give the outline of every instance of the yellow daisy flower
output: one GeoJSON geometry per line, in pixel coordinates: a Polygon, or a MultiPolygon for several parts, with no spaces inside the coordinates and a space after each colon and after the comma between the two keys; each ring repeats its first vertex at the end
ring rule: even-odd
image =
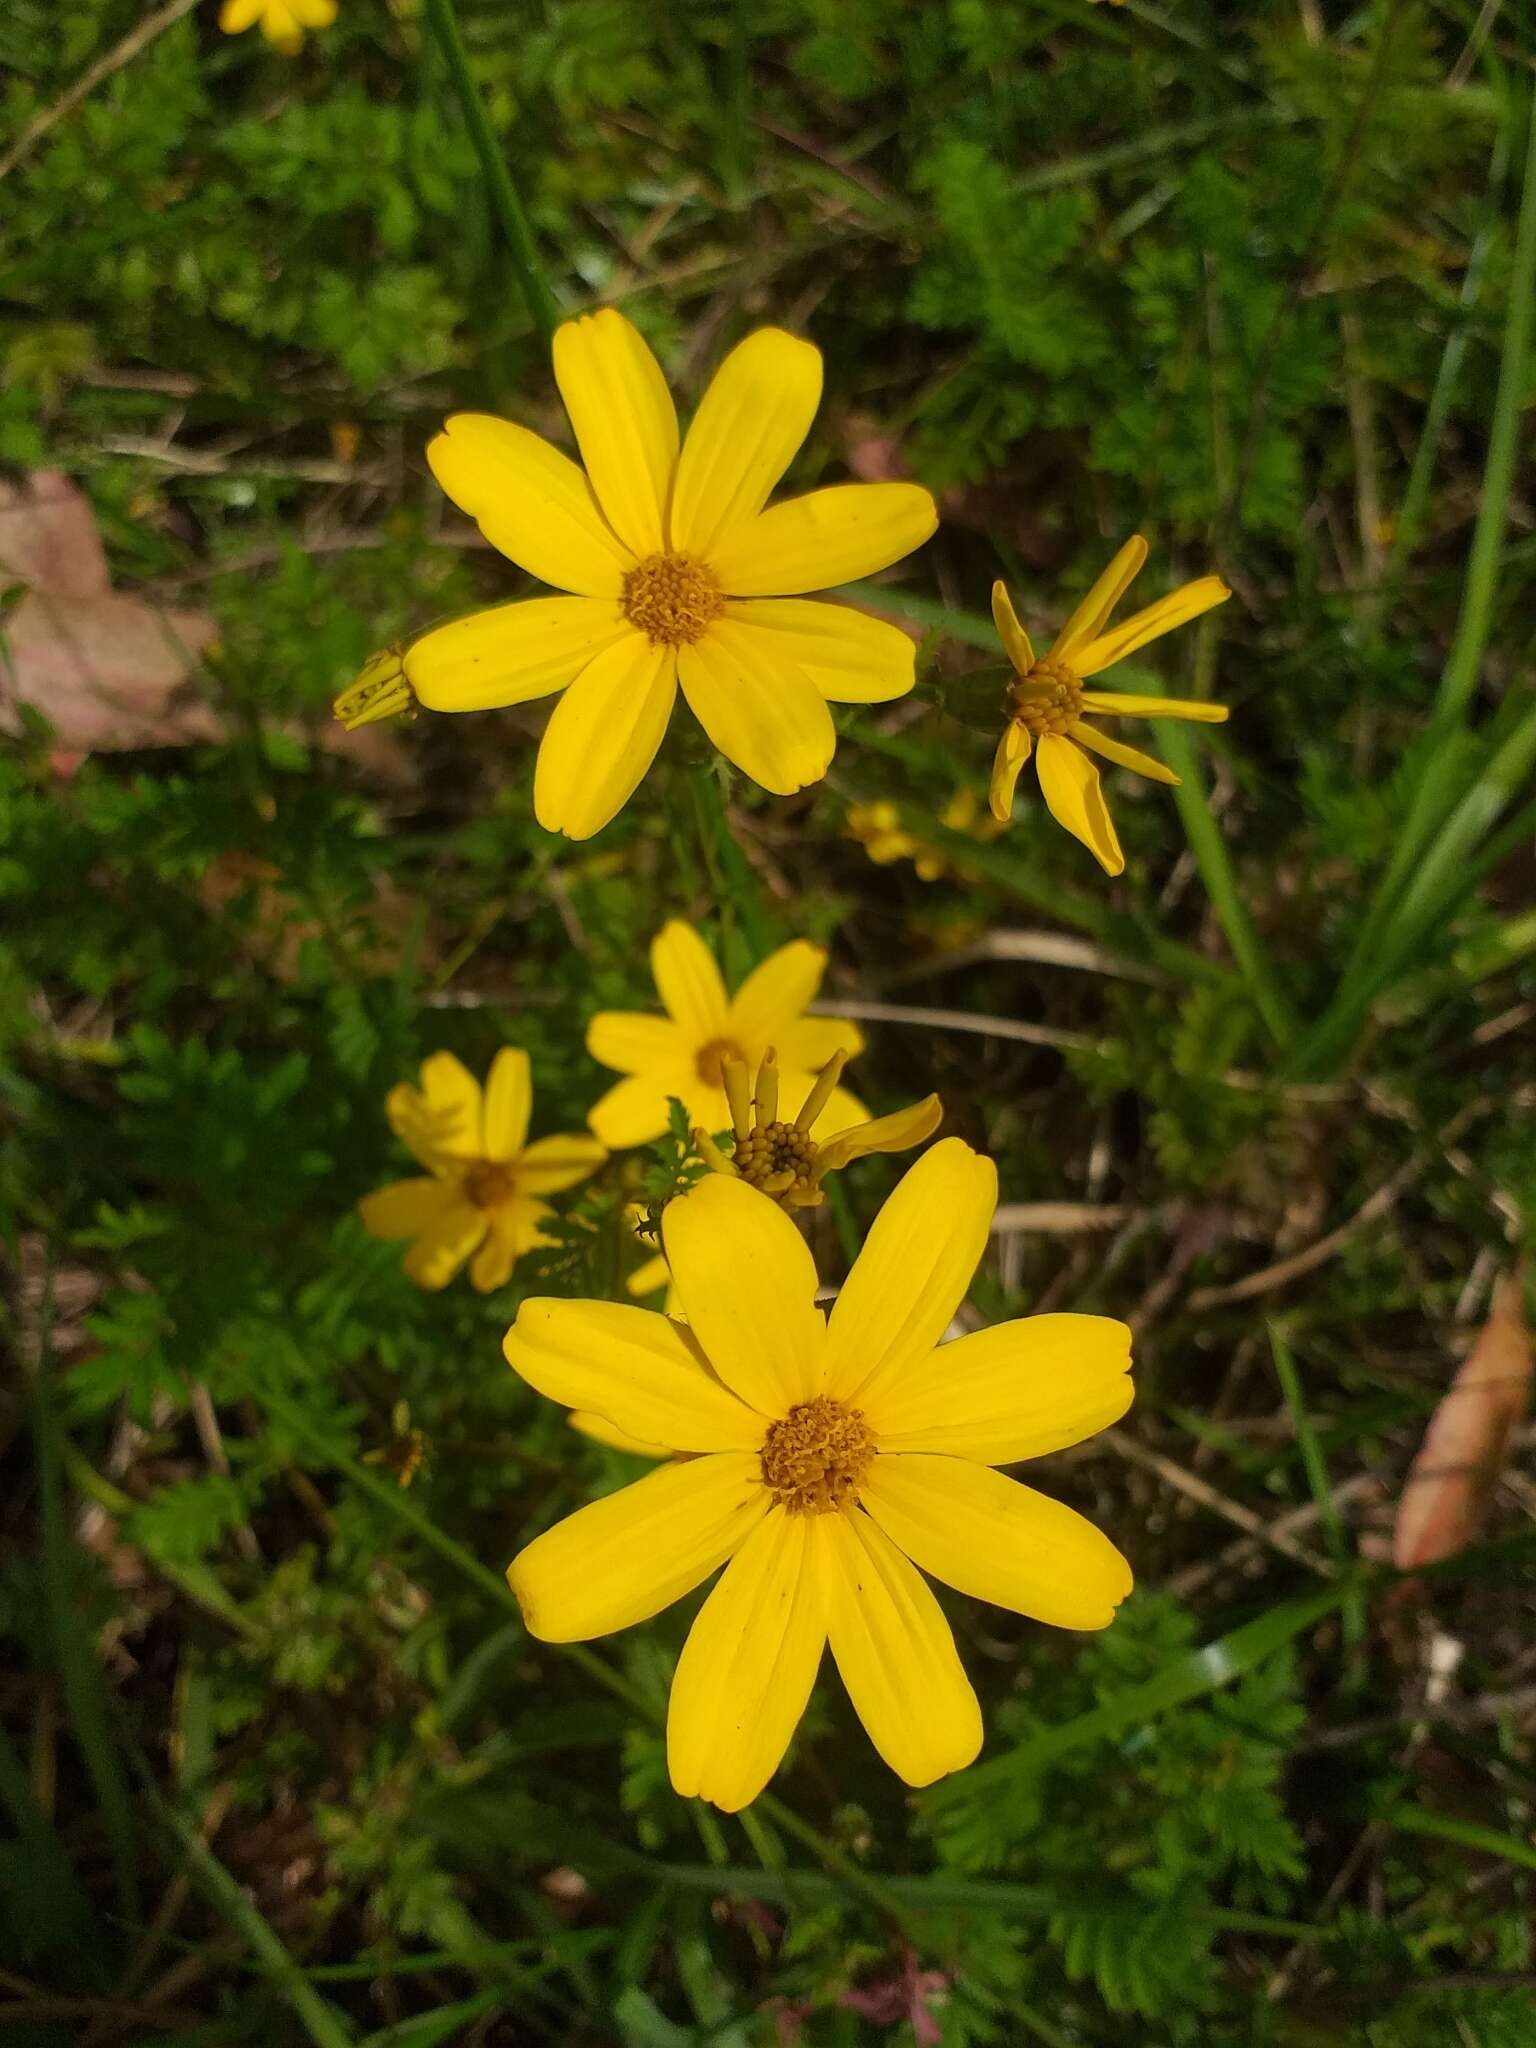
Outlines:
{"type": "MultiPolygon", "coordinates": [[[[937,512],[927,491],[908,483],[836,485],[763,509],[810,427],[822,390],[822,357],[813,345],[772,327],[752,334],[727,356],[704,395],[685,440],[660,368],[638,331],[614,310],[564,323],[554,336],[554,370],[587,473],[523,426],[485,414],[456,414],[426,451],[439,485],[505,556],[564,594],[506,604],[430,631],[404,653],[404,682],[429,710],[460,712],[518,703],[562,691],[537,753],[533,809],[543,828],[585,840],[615,817],[645,774],[664,736],[678,685],[715,747],[765,789],[787,795],[823,777],[836,742],[829,702],[878,702],[902,696],[914,685],[914,643],[896,627],[841,605],[811,602],[803,595],[873,573],[905,556],[934,532],[937,512]]],[[[399,694],[358,704],[349,692],[337,712],[350,723],[400,708],[399,694]]]]}
{"type": "Polygon", "coordinates": [[[411,1239],[403,1270],[423,1289],[444,1288],[471,1256],[470,1281],[484,1293],[506,1284],[518,1256],[549,1240],[539,1226],[553,1210],[542,1198],[587,1178],[607,1158],[605,1148],[588,1134],[564,1134],[526,1143],[532,1103],[530,1062],[522,1048],[504,1047],[496,1055],[484,1090],[456,1057],[443,1051],[430,1056],[420,1069],[421,1088],[402,1083],[390,1091],[385,1109],[394,1132],[429,1171],[427,1176],[394,1183],[363,1199],[357,1207],[365,1229],[381,1240],[411,1239]]]}
{"type": "Polygon", "coordinates": [[[1108,617],[1146,560],[1146,541],[1136,534],[1121,549],[1059,633],[1045,657],[1037,660],[1001,580],[993,585],[992,608],[997,631],[1018,678],[1006,695],[1009,720],[996,751],[990,784],[993,817],[1006,824],[1010,816],[1016,782],[1033,749],[1042,792],[1054,818],[1090,849],[1111,876],[1123,872],[1124,857],[1102,793],[1099,772],[1083,748],[1154,780],[1176,785],[1180,778],[1154,757],[1111,739],[1083,720],[1082,713],[1224,722],[1228,708],[1210,702],[1084,690],[1083,683],[1163,635],[1225,601],[1232,593],[1219,576],[1203,576],[1158,600],[1110,631],[1108,617]]]}
{"type": "Polygon", "coordinates": [[[547,1299],[526,1301],[504,1345],[511,1366],[541,1393],[643,1441],[686,1454],[557,1524],[518,1553],[507,1574],[531,1634],[548,1642],[587,1640],[650,1618],[726,1565],[692,1627],[677,1668],[668,1710],[668,1762],[674,1789],[734,1812],[753,1800],[776,1770],[807,1702],[827,1643],[855,1707],[880,1755],[909,1785],[922,1786],[973,1761],[982,1741],[981,1713],[925,1571],[964,1593],[1062,1628],[1103,1628],[1132,1586],[1128,1566],[1109,1540],[1076,1512],[992,1468],[1074,1444],[1118,1419],[1130,1403],[1129,1330],[1109,1318],[1059,1313],[1011,1322],[940,1345],[986,1244],[996,1198],[996,1168],[957,1139],[946,1139],[913,1165],[880,1213],[828,1317],[816,1305],[817,1271],[792,1219],[744,1183],[712,1174],[666,1208],[662,1232],[688,1325],[632,1305],[547,1299]]]}
{"type": "MultiPolygon", "coordinates": [[[[646,1143],[667,1130],[669,1098],[681,1100],[691,1123],[716,1132],[733,1123],[724,1083],[724,1063],[733,1059],[755,1068],[771,1046],[776,1049],[785,1086],[803,1095],[836,1052],[852,1057],[863,1049],[863,1035],[851,1021],[804,1016],[820,985],[828,957],[822,947],[796,940],[768,957],[729,997],[713,955],[696,929],[681,920],[670,920],[651,943],[652,974],[666,1014],[600,1012],[590,1022],[585,1043],[594,1059],[626,1076],[599,1100],[587,1117],[590,1127],[610,1150],[646,1143]]],[[[856,1097],[838,1085],[823,1108],[832,1134],[865,1119],[867,1113],[856,1097]]]]}
{"type": "Polygon", "coordinates": [[[333,23],[337,14],[336,0],[224,0],[218,19],[219,28],[229,36],[242,33],[259,22],[263,37],[283,55],[296,55],[304,43],[306,31],[327,27],[333,23]]]}

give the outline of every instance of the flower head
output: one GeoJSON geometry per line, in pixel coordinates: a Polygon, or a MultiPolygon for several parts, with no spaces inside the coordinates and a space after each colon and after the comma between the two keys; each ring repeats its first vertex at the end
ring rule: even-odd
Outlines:
{"type": "Polygon", "coordinates": [[[405,652],[405,675],[418,702],[432,711],[467,711],[519,703],[562,691],[540,746],[534,780],[534,812],[544,828],[584,840],[614,818],[645,774],[662,740],[678,686],[716,748],[764,788],[789,794],[824,776],[836,745],[829,703],[887,701],[912,689],[915,647],[899,628],[839,605],[807,601],[804,595],[884,568],[920,545],[937,525],[932,497],[908,483],[836,485],[763,509],[810,427],[822,390],[821,354],[810,344],[772,327],[750,335],[724,360],[683,439],[661,370],[635,327],[613,310],[564,323],[554,337],[554,369],[586,471],[522,426],[486,414],[456,414],[426,451],[438,483],[500,552],[563,594],[507,604],[429,631],[405,652]]]}
{"type": "Polygon", "coordinates": [[[386,1113],[396,1134],[428,1170],[427,1176],[394,1183],[361,1200],[358,1212],[367,1231],[383,1240],[411,1239],[403,1270],[423,1289],[438,1290],[447,1284],[471,1256],[470,1281],[484,1293],[505,1285],[517,1257],[549,1240],[539,1226],[553,1211],[542,1197],[585,1180],[607,1156],[603,1146],[585,1133],[553,1136],[526,1143],[532,1103],[530,1060],[521,1048],[503,1047],[495,1057],[484,1091],[457,1058],[445,1051],[429,1056],[420,1069],[421,1088],[400,1084],[386,1098],[386,1113]]]}
{"type": "MultiPolygon", "coordinates": [[[[730,997],[713,956],[697,930],[679,919],[665,925],[651,945],[652,972],[666,1015],[616,1012],[597,1013],[588,1027],[587,1048],[595,1060],[626,1075],[589,1112],[588,1124],[608,1148],[644,1144],[667,1130],[669,1099],[682,1101],[690,1123],[717,1132],[733,1122],[724,1082],[725,1064],[733,1059],[757,1067],[770,1046],[776,1047],[785,1087],[802,1095],[837,1052],[852,1057],[863,1049],[863,1036],[852,1022],[803,1015],[819,988],[827,960],[823,948],[796,940],[768,957],[730,997]]],[[[823,1107],[832,1134],[866,1118],[863,1105],[839,1084],[823,1107]]]]}
{"type": "Polygon", "coordinates": [[[1227,707],[1205,702],[1085,690],[1083,682],[1230,597],[1229,587],[1216,575],[1199,578],[1153,603],[1110,631],[1108,617],[1147,558],[1146,542],[1137,534],[1124,545],[1061,630],[1046,655],[1037,660],[1001,580],[993,585],[992,608],[997,631],[1017,675],[1007,694],[1008,723],[997,748],[989,789],[993,817],[1007,823],[1018,777],[1033,750],[1043,795],[1055,819],[1090,849],[1111,876],[1123,872],[1124,858],[1102,793],[1099,772],[1083,748],[1157,781],[1175,785],[1180,779],[1155,758],[1105,736],[1083,719],[1085,713],[1225,722],[1227,707]]]}
{"type": "Polygon", "coordinates": [[[779,1117],[779,1075],[774,1050],[770,1047],[759,1067],[755,1087],[745,1060],[726,1060],[722,1074],[732,1117],[733,1141],[729,1155],[717,1146],[711,1133],[699,1127],[692,1132],[694,1146],[711,1170],[745,1181],[789,1211],[818,1206],[825,1200],[821,1184],[826,1175],[865,1155],[906,1150],[930,1137],[942,1119],[942,1104],[936,1094],[889,1116],[866,1121],[818,1143],[812,1130],[836,1089],[848,1055],[840,1051],[825,1065],[793,1121],[779,1117]]]}
{"type": "Polygon", "coordinates": [[[335,22],[337,11],[336,0],[224,0],[217,23],[223,32],[230,35],[242,33],[259,22],[263,37],[283,55],[296,55],[304,43],[306,31],[326,27],[335,22]]]}
{"type": "MultiPolygon", "coordinates": [[[[884,866],[903,859],[911,860],[920,881],[935,881],[952,871],[960,881],[972,880],[973,873],[945,847],[932,844],[903,827],[898,806],[884,799],[849,807],[844,818],[848,834],[862,843],[871,862],[884,866]]],[[[979,815],[980,807],[975,791],[968,786],[956,792],[938,815],[938,822],[952,832],[963,833],[985,845],[1003,829],[999,821],[979,815]]]]}
{"type": "Polygon", "coordinates": [[[877,1751],[908,1784],[924,1785],[972,1761],[981,1743],[980,1710],[925,1572],[972,1596],[1067,1629],[1103,1628],[1132,1584],[1127,1564],[1106,1538],[1075,1512],[992,1468],[1076,1443],[1118,1419],[1130,1403],[1128,1329],[1101,1316],[1054,1314],[1011,1322],[940,1345],[986,1243],[996,1198],[996,1169],[957,1139],[943,1140],[913,1165],[879,1215],[828,1318],[816,1305],[817,1273],[793,1220],[742,1182],[712,1174],[666,1207],[662,1231],[687,1326],[635,1305],[546,1299],[525,1301],[504,1346],[512,1367],[541,1393],[648,1443],[686,1453],[543,1533],[516,1556],[507,1574],[531,1634],[556,1643],[597,1637],[651,1617],[726,1566],[691,1627],[668,1705],[668,1756],[674,1788],[735,1811],[755,1797],[777,1768],[809,1697],[826,1643],[877,1751]]]}

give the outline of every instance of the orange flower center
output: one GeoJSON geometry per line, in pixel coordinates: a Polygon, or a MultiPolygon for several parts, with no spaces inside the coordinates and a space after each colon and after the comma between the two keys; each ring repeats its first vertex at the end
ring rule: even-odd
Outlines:
{"type": "Polygon", "coordinates": [[[709,1040],[697,1052],[695,1062],[696,1073],[701,1081],[713,1087],[723,1087],[723,1067],[725,1062],[733,1060],[747,1064],[747,1056],[735,1041],[724,1038],[709,1040]]]}
{"type": "Polygon", "coordinates": [[[874,1439],[862,1413],[828,1397],[821,1396],[791,1408],[785,1417],[768,1428],[760,1455],[762,1476],[776,1503],[791,1513],[826,1513],[856,1505],[859,1486],[875,1453],[874,1439]]]}
{"type": "Polygon", "coordinates": [[[462,1186],[467,1199],[475,1206],[484,1211],[493,1210],[510,1199],[514,1191],[514,1179],[510,1167],[500,1162],[481,1160],[471,1163],[463,1177],[462,1186]]]}
{"type": "Polygon", "coordinates": [[[1035,662],[1028,672],[1010,685],[1007,695],[1007,714],[1035,737],[1065,732],[1081,715],[1083,689],[1079,675],[1064,663],[1045,658],[1035,662]]]}
{"type": "Polygon", "coordinates": [[[733,1150],[733,1162],[742,1178],[766,1192],[783,1193],[786,1186],[783,1177],[786,1173],[792,1176],[788,1186],[810,1186],[818,1148],[810,1135],[783,1120],[755,1128],[746,1139],[736,1141],[733,1150]]]}
{"type": "Polygon", "coordinates": [[[702,562],[683,554],[653,554],[623,576],[622,607],[625,618],[654,644],[677,647],[697,642],[723,607],[724,597],[714,573],[702,562]]]}

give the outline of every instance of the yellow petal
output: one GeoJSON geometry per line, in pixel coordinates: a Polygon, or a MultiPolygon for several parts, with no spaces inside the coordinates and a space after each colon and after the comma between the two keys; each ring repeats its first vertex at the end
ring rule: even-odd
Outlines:
{"type": "Polygon", "coordinates": [[[709,1372],[692,1337],[662,1314],[629,1304],[537,1298],[524,1302],[503,1343],[508,1363],[536,1390],[566,1407],[597,1413],[633,1437],[685,1452],[757,1451],[763,1440],[764,1422],[709,1372]]]}
{"type": "Polygon", "coordinates": [[[725,1034],[728,1004],[725,986],[713,954],[697,928],[680,919],[669,920],[651,942],[650,959],[655,986],[668,1016],[679,1029],[691,1053],[725,1034]]]}
{"type": "Polygon", "coordinates": [[[728,1812],[737,1812],[757,1796],[777,1769],[810,1696],[826,1639],[825,1573],[809,1568],[811,1517],[773,1510],[741,1547],[706,1600],[687,1638],[673,1681],[667,1719],[668,1764],[673,1788],[683,1797],[702,1797],[728,1812]]]}
{"type": "Polygon", "coordinates": [[[1068,619],[1050,649],[1050,657],[1075,666],[1073,657],[1103,630],[1109,615],[1145,563],[1148,550],[1143,536],[1133,535],[1121,548],[1068,619]]]}
{"type": "Polygon", "coordinates": [[[1005,584],[998,579],[992,586],[991,606],[994,623],[1005,652],[1019,676],[1024,676],[1035,663],[1031,641],[1018,620],[1005,584]]]}
{"type": "Polygon", "coordinates": [[[337,12],[336,0],[286,0],[290,10],[305,27],[313,29],[328,26],[335,21],[337,12]]]}
{"type": "Polygon", "coordinates": [[[670,515],[672,548],[704,556],[721,533],[755,517],[804,439],[819,403],[822,385],[821,356],[814,346],[779,329],[765,328],[747,337],[722,362],[700,403],[679,459],[670,515]]]}
{"type": "Polygon", "coordinates": [[[709,563],[729,597],[788,597],[828,588],[888,567],[922,544],[937,528],[937,514],[931,494],[917,485],[903,483],[837,485],[791,499],[723,532],[709,551],[709,563]]]}
{"type": "Polygon", "coordinates": [[[473,1258],[470,1269],[471,1284],[481,1293],[493,1292],[506,1284],[512,1273],[519,1251],[515,1218],[509,1204],[489,1215],[485,1238],[473,1258]]]}
{"type": "Polygon", "coordinates": [[[1083,691],[1083,709],[1099,714],[1150,717],[1168,717],[1196,722],[1221,723],[1229,719],[1228,707],[1205,700],[1174,699],[1127,693],[1083,691]]]}
{"type": "Polygon", "coordinates": [[[625,1078],[605,1093],[588,1114],[589,1127],[610,1151],[648,1143],[668,1129],[670,1098],[683,1100],[690,1120],[716,1129],[711,1120],[717,1113],[713,1104],[703,1116],[696,1114],[692,1100],[698,1085],[693,1075],[680,1073],[673,1077],[649,1074],[625,1078]]]}
{"type": "Polygon", "coordinates": [[[218,25],[225,34],[237,34],[245,31],[261,17],[265,11],[267,0],[224,0],[218,18],[218,25]]]}
{"type": "Polygon", "coordinates": [[[1098,770],[1081,750],[1060,734],[1042,735],[1035,752],[1042,794],[1054,818],[1093,852],[1106,872],[1113,876],[1122,873],[1125,864],[1115,828],[1103,799],[1098,770]]]}
{"type": "Polygon", "coordinates": [[[427,459],[443,491],[472,519],[490,544],[544,583],[585,596],[617,598],[633,558],[605,522],[587,480],[575,464],[533,433],[511,422],[484,414],[457,414],[427,447],[427,459]]]}
{"type": "Polygon", "coordinates": [[[775,1203],[743,1181],[709,1174],[681,1197],[668,1202],[662,1217],[663,1242],[682,1310],[715,1372],[740,1398],[765,1417],[782,1417],[790,1406],[810,1399],[822,1390],[826,1323],[814,1300],[818,1283],[813,1259],[795,1224],[775,1203]]]}
{"type": "Polygon", "coordinates": [[[770,1496],[760,1481],[757,1457],[734,1452],[670,1463],[578,1511],[524,1547],[506,1572],[530,1634],[543,1641],[568,1642],[600,1636],[651,1617],[694,1588],[736,1551],[769,1509],[770,1496]]]}
{"type": "Polygon", "coordinates": [[[749,628],[775,660],[801,668],[823,697],[833,702],[884,702],[906,695],[914,686],[916,644],[897,626],[842,605],[800,598],[728,599],[722,615],[729,621],[749,628]]]}
{"type": "Polygon", "coordinates": [[[798,1019],[819,990],[827,962],[826,948],[800,939],[778,949],[751,971],[730,1002],[724,1032],[755,1058],[771,1045],[782,1054],[784,1030],[798,1019]]]}
{"type": "Polygon", "coordinates": [[[678,671],[684,695],[711,742],[752,780],[776,794],[790,794],[822,779],[835,751],[836,733],[826,700],[805,672],[774,657],[772,636],[757,636],[751,628],[721,620],[714,623],[700,640],[678,650],[678,671]]]}
{"type": "Polygon", "coordinates": [[[635,1456],[658,1460],[669,1459],[673,1454],[667,1446],[651,1444],[629,1436],[602,1417],[586,1412],[578,1411],[571,1414],[568,1419],[573,1429],[595,1441],[635,1456]]]}
{"type": "Polygon", "coordinates": [[[634,1297],[641,1297],[658,1291],[669,1284],[670,1272],[663,1254],[657,1253],[632,1271],[625,1280],[625,1291],[634,1297]]]}
{"type": "Polygon", "coordinates": [[[541,827],[585,840],[612,821],[644,776],[661,744],[676,693],[675,652],[632,634],[596,657],[559,699],[539,747],[534,780],[534,812],[541,827]]]}
{"type": "Polygon", "coordinates": [[[565,1133],[544,1137],[523,1149],[516,1162],[515,1177],[518,1189],[530,1195],[558,1192],[590,1177],[607,1157],[606,1149],[597,1139],[586,1134],[565,1133]]]}
{"type": "MultiPolygon", "coordinates": [[[[864,1049],[865,1041],[859,1026],[851,1019],[803,1016],[780,1026],[772,1042],[778,1054],[780,1067],[786,1077],[797,1074],[817,1075],[837,1052],[842,1051],[852,1058],[864,1049]]],[[[834,1129],[825,1111],[821,1120],[826,1130],[834,1129]]]]}
{"type": "Polygon", "coordinates": [[[1067,729],[1077,744],[1094,752],[1116,764],[1148,778],[1168,785],[1177,786],[1181,778],[1153,756],[1112,739],[1081,720],[1077,720],[1067,729]]]}
{"type": "Polygon", "coordinates": [[[882,1387],[867,1412],[885,1452],[932,1451],[1000,1465],[1038,1456],[1081,1442],[1119,1419],[1132,1404],[1131,1334],[1126,1325],[1112,1318],[1072,1313],[1052,1313],[1009,1321],[942,1345],[882,1387]]]}
{"type": "Polygon", "coordinates": [[[520,1257],[533,1248],[551,1245],[555,1241],[542,1226],[556,1214],[551,1205],[537,1198],[519,1193],[495,1211],[495,1221],[510,1243],[515,1256],[520,1257]]]}
{"type": "Polygon", "coordinates": [[[843,1128],[839,1134],[822,1145],[818,1165],[824,1171],[837,1171],[854,1159],[875,1154],[905,1151],[921,1143],[937,1129],[943,1117],[942,1104],[937,1094],[931,1094],[920,1102],[882,1117],[843,1128]]]}
{"type": "Polygon", "coordinates": [[[1137,613],[1113,631],[1088,641],[1072,664],[1081,677],[1089,677],[1130,656],[1140,648],[1227,600],[1232,592],[1219,576],[1207,576],[1185,585],[1137,613]]]}
{"type": "Polygon", "coordinates": [[[436,1291],[446,1286],[480,1244],[488,1226],[483,1212],[460,1198],[447,1207],[415,1237],[402,1263],[405,1274],[426,1291],[436,1291]]]}
{"type": "Polygon", "coordinates": [[[861,1502],[895,1545],[925,1571],[963,1593],[1055,1626],[1089,1631],[1107,1626],[1133,1585],[1129,1566],[1108,1538],[1077,1512],[989,1467],[965,1459],[931,1455],[893,1456],[878,1455],[861,1487],[861,1502]]]}
{"type": "Polygon", "coordinates": [[[934,1349],[964,1298],[986,1245],[997,1194],[996,1167],[956,1137],[938,1142],[908,1170],[878,1214],[833,1309],[828,1330],[827,1391],[837,1398],[867,1406],[934,1349]]]}
{"type": "Polygon", "coordinates": [[[378,1240],[391,1241],[416,1236],[436,1222],[449,1208],[457,1206],[459,1197],[453,1185],[436,1178],[415,1178],[390,1184],[363,1198],[358,1204],[358,1212],[365,1229],[378,1240]]]}
{"type": "MultiPolygon", "coordinates": [[[[858,1097],[840,1086],[834,1088],[815,1124],[819,1144],[826,1144],[834,1141],[846,1131],[869,1122],[868,1108],[858,1097]]],[[[788,1074],[787,1078],[794,1083],[789,1100],[792,1105],[796,1094],[803,1099],[815,1077],[788,1074]]]]}
{"type": "Polygon", "coordinates": [[[1006,824],[1010,820],[1018,778],[1032,751],[1032,741],[1027,729],[1011,721],[1004,729],[997,746],[989,785],[989,805],[992,815],[998,822],[1006,824]]]}
{"type": "Polygon", "coordinates": [[[827,1627],[833,1654],[852,1703],[879,1754],[908,1785],[923,1786],[974,1761],[982,1741],[979,1705],[957,1655],[951,1631],[934,1595],[911,1564],[867,1515],[857,1511],[808,1517],[821,1564],[827,1575],[827,1627]]]}
{"type": "Polygon", "coordinates": [[[644,1013],[604,1012],[595,1014],[587,1026],[586,1045],[589,1054],[601,1064],[623,1073],[636,1074],[671,1070],[691,1059],[695,1043],[670,1016],[657,1016],[644,1013]]]}
{"type": "Polygon", "coordinates": [[[645,341],[627,319],[611,308],[561,324],[553,339],[553,368],[593,491],[610,527],[639,558],[665,549],[664,515],[679,444],[677,417],[663,374],[645,341]]]}
{"type": "Polygon", "coordinates": [[[526,1141],[532,1102],[531,1069],[528,1053],[520,1047],[504,1046],[495,1055],[487,1080],[482,1115],[482,1153],[485,1158],[503,1163],[513,1159],[526,1141]]]}
{"type": "Polygon", "coordinates": [[[411,687],[422,706],[440,712],[469,712],[532,700],[565,687],[595,656],[634,633],[615,602],[605,598],[557,597],[527,600],[482,611],[430,631],[409,646],[402,663],[411,687]]]}
{"type": "Polygon", "coordinates": [[[386,1114],[393,1130],[423,1163],[432,1166],[446,1159],[480,1157],[482,1130],[482,1096],[479,1084],[455,1056],[444,1051],[430,1056],[420,1068],[421,1090],[404,1083],[391,1090],[386,1099],[386,1114]]]}

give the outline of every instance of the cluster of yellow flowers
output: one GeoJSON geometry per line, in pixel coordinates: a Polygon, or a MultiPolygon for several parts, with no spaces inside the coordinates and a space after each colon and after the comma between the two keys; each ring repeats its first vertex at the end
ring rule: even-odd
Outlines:
{"type": "MultiPolygon", "coordinates": [[[[770,955],[731,993],[702,935],[674,919],[650,947],[660,1013],[601,1012],[588,1025],[588,1053],[619,1076],[588,1112],[588,1131],[529,1139],[533,1089],[526,1051],[500,1049],[483,1088],[452,1054],[437,1051],[387,1099],[389,1122],[426,1171],[360,1204],[369,1231],[408,1244],[404,1270],[422,1288],[441,1289],[466,1265],[478,1290],[502,1288],[522,1254],[549,1242],[550,1200],[668,1129],[670,1103],[683,1105],[704,1175],[660,1208],[661,1252],[627,1278],[631,1295],[667,1288],[664,1312],[630,1302],[524,1299],[504,1345],[511,1367],[590,1436],[657,1461],[656,1470],[572,1515],[522,1549],[507,1573],[531,1633],[553,1643],[593,1638],[652,1616],[725,1567],[687,1636],[670,1698],[668,1760],[676,1789],[736,1811],[759,1793],[784,1757],[827,1646],[876,1749],[906,1782],[921,1786],[970,1762],[982,1742],[979,1708],[925,1573],[978,1598],[1067,1629],[1103,1628],[1132,1585],[1126,1560],[1087,1520],[995,1469],[1079,1442],[1115,1421],[1131,1403],[1129,1330],[1101,1315],[1046,1314],[947,1339],[987,1242],[998,1192],[995,1166],[957,1138],[943,1138],[913,1164],[877,1217],[830,1311],[795,1213],[823,1201],[825,1177],[860,1156],[923,1144],[942,1118],[936,1095],[875,1119],[842,1082],[864,1040],[854,1023],[810,1014],[827,964],[823,948],[798,940],[770,955]]],[[[891,623],[806,594],[887,568],[935,531],[934,500],[911,483],[832,485],[769,507],[821,399],[821,356],[808,343],[771,327],[748,336],[717,370],[685,437],[655,357],[624,317],[606,310],[558,329],[553,367],[586,470],[518,424],[486,415],[455,415],[426,451],[437,481],[495,548],[562,594],[519,600],[443,625],[374,659],[336,708],[349,728],[415,707],[463,713],[561,693],[538,751],[532,803],[543,827],[585,840],[615,817],[656,757],[679,688],[714,747],[766,790],[789,794],[823,778],[834,754],[831,703],[887,702],[914,687],[914,641],[891,623]]],[[[1201,577],[1112,629],[1109,617],[1147,556],[1139,536],[1126,544],[1039,660],[998,582],[993,617],[1013,669],[984,821],[969,794],[944,819],[979,840],[1008,822],[1018,775],[1033,753],[1048,809],[1113,875],[1124,861],[1090,753],[1170,782],[1162,763],[1102,735],[1084,714],[1224,718],[1212,704],[1104,693],[1089,680],[1229,594],[1217,577],[1201,577]]],[[[928,875],[944,860],[878,803],[847,816],[875,860],[910,858],[928,875]]],[[[387,1461],[406,1483],[423,1450],[403,1411],[387,1461]]],[[[258,0],[227,0],[226,20],[255,18],[258,0]]],[[[282,0],[296,20],[331,0],[282,0]]]]}

